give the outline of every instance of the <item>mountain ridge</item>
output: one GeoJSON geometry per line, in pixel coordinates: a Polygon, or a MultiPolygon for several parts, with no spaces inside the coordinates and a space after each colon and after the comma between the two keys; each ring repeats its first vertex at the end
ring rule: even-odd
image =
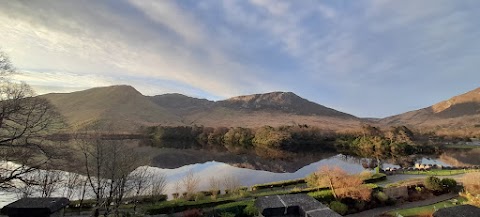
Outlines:
{"type": "Polygon", "coordinates": [[[259,94],[243,95],[217,101],[192,97],[177,93],[173,93],[150,96],[144,96],[133,87],[126,85],[105,86],[69,93],[53,93],[40,96],[49,99],[65,117],[68,123],[76,129],[88,128],[94,126],[115,126],[114,130],[131,131],[142,126],[154,126],[158,125],[171,126],[201,125],[212,127],[251,127],[291,125],[310,125],[331,130],[347,130],[356,129],[366,124],[377,125],[386,127],[404,125],[414,128],[445,129],[452,129],[475,128],[480,121],[480,88],[450,98],[428,107],[384,118],[361,118],[324,106],[301,97],[292,92],[284,92],[278,91],[259,94]]]}
{"type": "Polygon", "coordinates": [[[277,126],[281,125],[304,124],[320,126],[331,128],[345,127],[347,125],[359,126],[359,119],[354,116],[329,108],[302,98],[291,92],[273,92],[262,94],[240,96],[218,101],[213,101],[191,97],[182,94],[174,93],[151,96],[144,96],[133,87],[126,85],[116,85],[107,87],[100,87],[69,93],[53,93],[40,96],[50,100],[66,118],[68,123],[75,128],[87,128],[96,125],[104,126],[111,125],[123,125],[119,129],[130,131],[141,126],[162,125],[172,126],[191,125],[200,125],[216,127],[220,126],[229,127],[258,127],[266,125],[277,126]],[[256,100],[246,100],[252,97],[256,100]]]}

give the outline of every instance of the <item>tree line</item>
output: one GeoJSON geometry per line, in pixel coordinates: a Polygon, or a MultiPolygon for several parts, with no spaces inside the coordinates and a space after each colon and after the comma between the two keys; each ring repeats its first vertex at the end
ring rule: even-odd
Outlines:
{"type": "Polygon", "coordinates": [[[374,156],[380,158],[404,156],[415,154],[432,154],[439,151],[438,147],[420,141],[419,136],[404,126],[392,127],[383,131],[376,127],[365,125],[360,131],[347,134],[330,131],[307,125],[295,125],[293,126],[281,126],[277,127],[267,126],[256,128],[228,127],[179,126],[175,127],[169,126],[155,126],[142,128],[141,132],[147,139],[146,143],[151,146],[177,148],[222,148],[235,153],[253,152],[260,156],[274,158],[282,158],[292,152],[333,151],[359,156],[374,156]]]}

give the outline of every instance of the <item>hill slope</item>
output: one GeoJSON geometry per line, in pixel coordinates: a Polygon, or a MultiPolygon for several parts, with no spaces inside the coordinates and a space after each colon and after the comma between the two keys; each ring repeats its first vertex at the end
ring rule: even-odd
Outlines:
{"type": "Polygon", "coordinates": [[[360,124],[360,120],[354,116],[331,109],[309,101],[289,92],[274,92],[270,93],[234,97],[226,100],[214,102],[203,99],[198,99],[185,96],[178,94],[169,94],[156,96],[152,97],[152,101],[163,107],[167,108],[173,113],[180,117],[183,123],[187,125],[221,126],[226,126],[257,127],[267,125],[275,126],[305,124],[331,129],[352,128],[357,128],[360,124]]]}
{"type": "Polygon", "coordinates": [[[219,104],[225,107],[234,109],[250,111],[258,111],[262,110],[266,111],[292,113],[290,114],[303,115],[313,115],[334,117],[341,118],[356,118],[353,116],[312,102],[298,96],[291,92],[270,92],[272,93],[259,94],[235,97],[219,102],[219,104]]]}
{"type": "Polygon", "coordinates": [[[113,86],[109,87],[103,87],[70,93],[50,94],[40,96],[50,100],[65,117],[70,126],[75,129],[83,129],[92,127],[101,128],[107,128],[113,131],[127,131],[132,132],[141,126],[162,125],[172,126],[185,125],[201,125],[215,127],[221,126],[230,127],[256,127],[268,125],[272,126],[306,124],[335,130],[347,128],[355,128],[360,126],[361,120],[353,116],[306,100],[292,93],[277,92],[236,97],[217,102],[194,98],[179,94],[167,94],[155,96],[144,96],[132,87],[128,86],[113,86]]]}
{"type": "Polygon", "coordinates": [[[480,88],[476,89],[461,95],[456,96],[436,104],[429,107],[382,119],[380,123],[391,125],[408,125],[420,128],[452,129],[475,128],[480,122],[480,88]]]}
{"type": "Polygon", "coordinates": [[[152,102],[131,86],[112,86],[110,87],[100,87],[71,93],[49,94],[41,96],[49,100],[58,108],[60,112],[66,119],[68,124],[74,129],[83,129],[92,127],[100,129],[106,127],[115,131],[132,131],[140,126],[164,124],[169,125],[176,125],[180,124],[178,117],[169,113],[167,110],[152,102]]]}

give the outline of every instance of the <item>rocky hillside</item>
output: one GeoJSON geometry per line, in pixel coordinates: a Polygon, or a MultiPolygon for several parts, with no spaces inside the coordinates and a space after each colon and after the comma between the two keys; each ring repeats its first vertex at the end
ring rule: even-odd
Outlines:
{"type": "Polygon", "coordinates": [[[259,94],[235,97],[222,101],[217,102],[221,105],[225,107],[238,110],[253,111],[263,111],[282,112],[299,115],[316,116],[324,116],[342,118],[355,118],[354,116],[341,112],[335,110],[315,103],[302,98],[291,92],[270,92],[272,93],[259,94]]]}
{"type": "Polygon", "coordinates": [[[413,111],[390,117],[380,120],[380,123],[388,125],[409,125],[417,128],[452,129],[467,129],[478,128],[480,123],[480,87],[464,94],[456,96],[426,108],[413,111]]]}

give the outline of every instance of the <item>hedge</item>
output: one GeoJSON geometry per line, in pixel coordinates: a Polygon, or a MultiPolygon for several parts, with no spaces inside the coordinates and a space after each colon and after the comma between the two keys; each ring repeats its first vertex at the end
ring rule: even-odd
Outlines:
{"type": "Polygon", "coordinates": [[[367,184],[370,183],[374,183],[387,180],[387,176],[385,174],[381,173],[376,173],[378,174],[371,175],[373,176],[369,178],[364,180],[363,183],[367,184]]]}
{"type": "Polygon", "coordinates": [[[191,209],[200,209],[209,207],[213,207],[218,205],[230,203],[234,202],[234,200],[229,199],[225,199],[221,200],[222,199],[214,201],[210,200],[198,201],[180,201],[176,200],[172,201],[167,201],[162,203],[158,205],[151,206],[146,208],[146,214],[152,215],[161,214],[168,214],[173,213],[180,212],[191,209]]]}
{"type": "Polygon", "coordinates": [[[252,216],[251,211],[252,213],[251,207],[254,207],[254,200],[244,200],[246,201],[241,201],[224,204],[214,207],[214,213],[218,215],[218,214],[225,213],[232,213],[236,215],[234,216],[252,216]],[[246,210],[247,206],[248,207],[250,208],[246,210]]]}
{"type": "Polygon", "coordinates": [[[305,179],[296,179],[294,180],[288,180],[276,182],[267,183],[263,184],[259,184],[252,186],[252,190],[255,191],[255,190],[268,189],[272,188],[289,186],[293,185],[304,184],[306,183],[305,179]]]}
{"type": "Polygon", "coordinates": [[[331,190],[320,190],[322,191],[311,192],[306,195],[308,195],[312,197],[318,201],[323,202],[329,204],[327,203],[331,203],[330,202],[335,200],[335,198],[331,190]]]}

